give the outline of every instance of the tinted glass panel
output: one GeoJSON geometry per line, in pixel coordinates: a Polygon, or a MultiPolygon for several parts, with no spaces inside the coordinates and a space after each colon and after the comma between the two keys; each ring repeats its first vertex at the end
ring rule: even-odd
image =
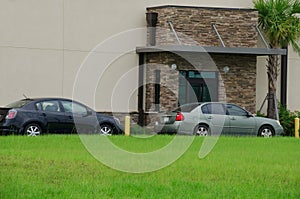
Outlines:
{"type": "Polygon", "coordinates": [[[201,109],[204,115],[205,114],[213,114],[222,115],[226,115],[226,112],[224,108],[223,104],[206,104],[208,105],[204,105],[201,109]]]}
{"type": "Polygon", "coordinates": [[[23,100],[20,100],[12,103],[6,106],[6,108],[20,108],[32,101],[33,100],[27,99],[23,100]]]}
{"type": "Polygon", "coordinates": [[[36,103],[35,106],[37,110],[45,111],[50,112],[59,112],[61,111],[60,108],[58,101],[53,101],[54,100],[50,101],[45,101],[36,103]]]}
{"type": "Polygon", "coordinates": [[[69,101],[62,101],[62,105],[64,108],[65,112],[67,112],[75,114],[87,114],[87,110],[86,107],[83,106],[77,103],[69,101]]]}
{"type": "Polygon", "coordinates": [[[192,71],[188,71],[188,78],[200,78],[207,79],[216,78],[216,73],[214,72],[206,72],[192,71]]]}
{"type": "Polygon", "coordinates": [[[184,105],[180,107],[173,111],[174,112],[190,112],[198,106],[201,104],[196,103],[194,104],[192,104],[184,105]]]}
{"type": "Polygon", "coordinates": [[[247,116],[248,114],[245,110],[237,106],[233,105],[227,105],[226,108],[227,106],[227,110],[229,114],[229,115],[242,116],[247,116]]]}
{"type": "Polygon", "coordinates": [[[202,89],[203,89],[202,93],[203,91],[203,97],[202,95],[203,99],[202,101],[205,102],[211,102],[212,100],[211,101],[210,91],[207,85],[203,85],[202,89]]]}
{"type": "Polygon", "coordinates": [[[180,106],[187,103],[202,102],[207,102],[218,101],[218,73],[214,71],[196,71],[190,70],[188,71],[179,71],[180,75],[179,76],[179,86],[178,101],[178,105],[180,106]]]}
{"type": "Polygon", "coordinates": [[[208,105],[203,105],[205,106],[201,107],[202,113],[205,114],[211,114],[211,112],[209,108],[208,109],[208,105]]]}

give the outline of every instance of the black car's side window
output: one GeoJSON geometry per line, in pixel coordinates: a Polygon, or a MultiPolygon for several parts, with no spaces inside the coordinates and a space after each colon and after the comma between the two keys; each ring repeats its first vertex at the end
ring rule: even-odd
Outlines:
{"type": "Polygon", "coordinates": [[[227,106],[227,110],[229,115],[240,116],[247,116],[248,114],[245,110],[237,106],[233,105],[227,105],[226,108],[227,106]]]}
{"type": "Polygon", "coordinates": [[[87,114],[87,110],[86,107],[83,106],[77,103],[69,101],[62,101],[62,105],[64,108],[65,112],[70,113],[83,115],[87,114]]]}
{"type": "Polygon", "coordinates": [[[61,111],[60,108],[58,101],[52,100],[54,101],[44,101],[36,103],[35,106],[37,110],[49,112],[59,112],[61,111]]]}
{"type": "Polygon", "coordinates": [[[213,114],[222,115],[226,115],[226,112],[224,108],[223,104],[215,103],[217,104],[207,104],[203,106],[202,105],[201,111],[202,109],[203,114],[213,114]]]}
{"type": "Polygon", "coordinates": [[[39,102],[35,104],[36,109],[40,111],[44,110],[43,109],[42,106],[43,105],[39,102]]]}

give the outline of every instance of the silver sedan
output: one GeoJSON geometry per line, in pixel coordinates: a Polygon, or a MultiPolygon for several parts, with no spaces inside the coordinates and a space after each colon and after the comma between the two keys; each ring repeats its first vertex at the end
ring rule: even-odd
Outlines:
{"type": "Polygon", "coordinates": [[[278,135],[282,135],[283,129],[279,122],[279,121],[267,118],[257,117],[246,110],[235,104],[214,102],[208,102],[206,103],[198,103],[186,104],[167,114],[160,114],[155,124],[155,131],[158,133],[172,133],[196,135],[204,136],[225,134],[230,135],[251,135],[267,137],[278,135]]]}

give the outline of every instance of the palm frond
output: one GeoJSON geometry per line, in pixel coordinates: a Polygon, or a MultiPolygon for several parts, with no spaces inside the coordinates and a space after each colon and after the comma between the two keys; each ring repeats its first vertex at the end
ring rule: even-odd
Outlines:
{"type": "MultiPolygon", "coordinates": [[[[262,30],[266,36],[269,41],[270,45],[275,48],[280,47],[285,47],[291,44],[291,45],[295,44],[300,37],[300,20],[295,14],[300,12],[300,4],[299,0],[253,0],[254,6],[258,11],[258,22],[259,26],[262,30]]],[[[300,52],[296,45],[295,50],[300,52]]]]}
{"type": "Polygon", "coordinates": [[[293,50],[297,52],[300,57],[300,45],[297,43],[299,42],[293,41],[292,40],[291,44],[293,48],[293,50]]]}
{"type": "Polygon", "coordinates": [[[299,0],[295,0],[292,5],[292,14],[295,14],[300,13],[300,1],[299,0]]]}

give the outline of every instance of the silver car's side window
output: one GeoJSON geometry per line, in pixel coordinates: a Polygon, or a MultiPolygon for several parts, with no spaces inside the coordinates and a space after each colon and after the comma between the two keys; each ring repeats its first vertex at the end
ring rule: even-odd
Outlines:
{"type": "Polygon", "coordinates": [[[209,103],[211,104],[207,104],[203,106],[202,105],[201,111],[202,109],[203,114],[211,114],[222,115],[226,115],[226,112],[224,108],[223,104],[215,103],[217,104],[209,103]]]}
{"type": "Polygon", "coordinates": [[[205,105],[201,107],[202,113],[205,114],[211,114],[209,109],[208,106],[209,105],[205,105]]]}
{"type": "Polygon", "coordinates": [[[229,114],[229,115],[240,116],[247,116],[248,114],[245,110],[237,106],[233,105],[227,105],[226,108],[227,106],[227,110],[229,114]]]}

